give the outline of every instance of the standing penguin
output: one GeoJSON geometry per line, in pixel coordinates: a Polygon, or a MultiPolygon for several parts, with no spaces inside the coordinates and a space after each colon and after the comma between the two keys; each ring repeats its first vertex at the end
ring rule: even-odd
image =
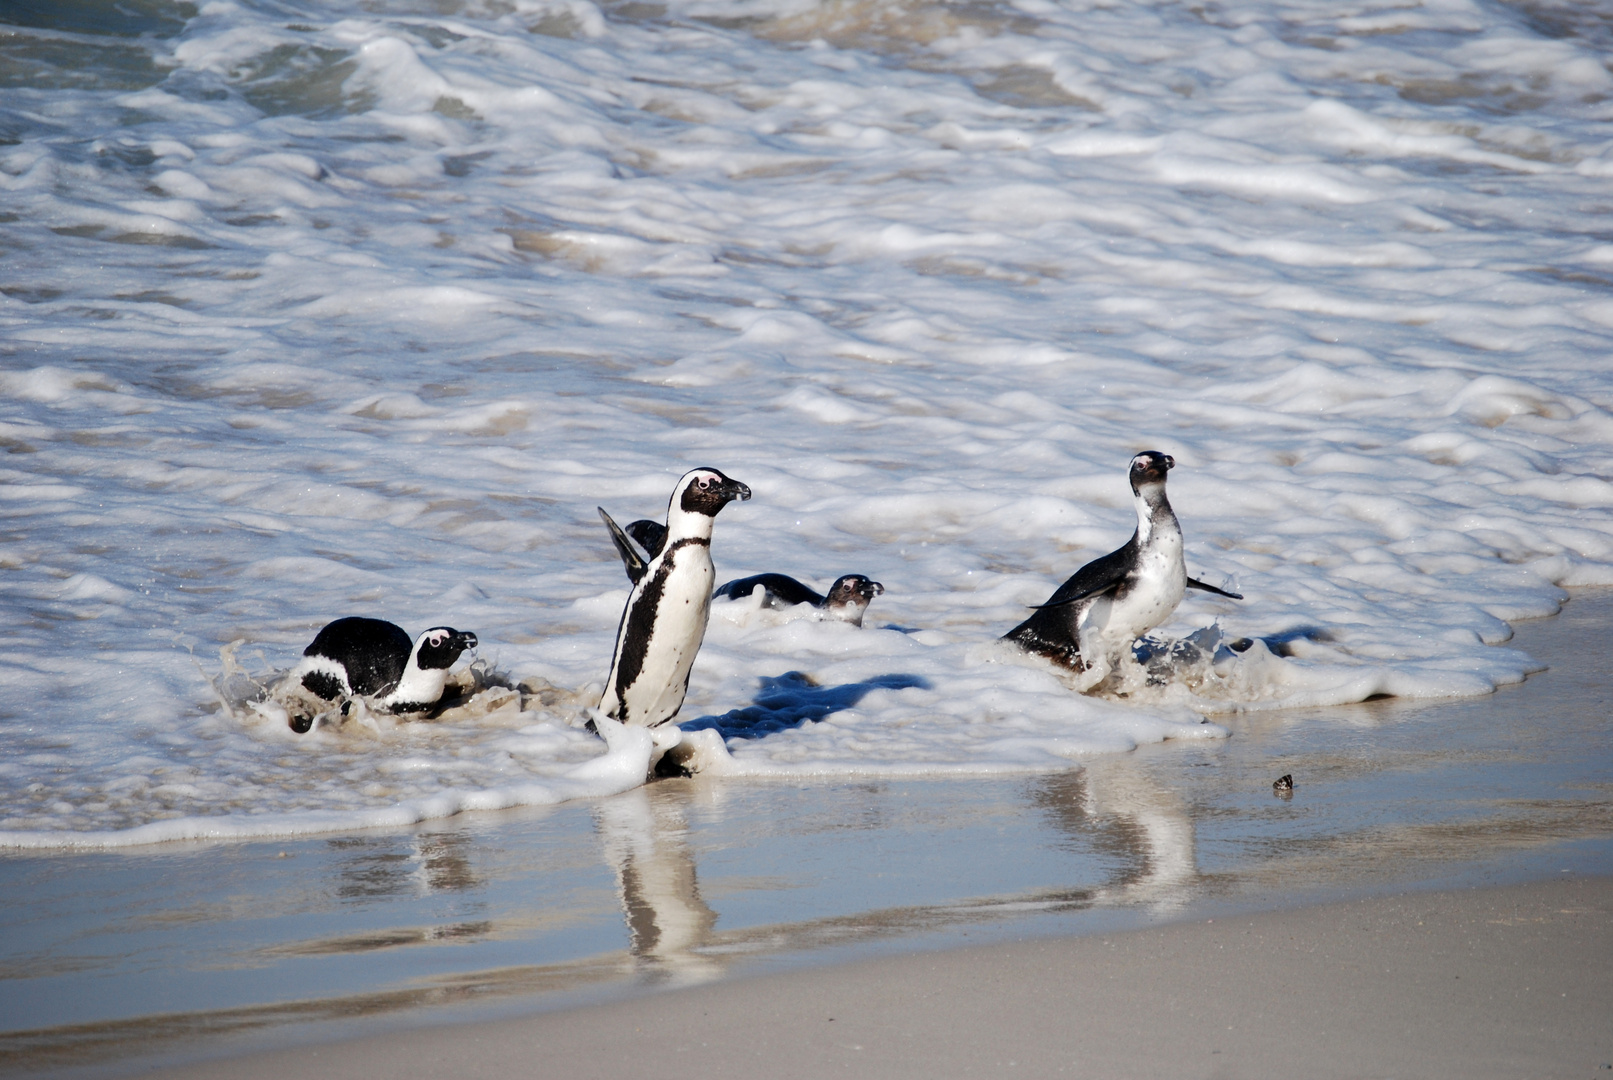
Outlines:
{"type": "Polygon", "coordinates": [[[604,716],[625,725],[655,728],[672,721],[684,701],[691,669],[706,629],[715,574],[709,548],[715,517],[730,500],[751,498],[750,488],[713,468],[700,468],[682,476],[669,503],[664,544],[639,572],[620,621],[614,654],[599,709],[604,716]]]}
{"type": "Polygon", "coordinates": [[[1128,473],[1138,519],[1137,530],[1123,547],[1081,567],[1035,613],[1003,637],[1082,674],[1079,689],[1088,690],[1108,676],[1116,659],[1136,638],[1168,619],[1189,587],[1236,599],[1243,598],[1186,576],[1181,532],[1166,495],[1166,473],[1175,465],[1172,456],[1147,450],[1133,457],[1128,473]]]}

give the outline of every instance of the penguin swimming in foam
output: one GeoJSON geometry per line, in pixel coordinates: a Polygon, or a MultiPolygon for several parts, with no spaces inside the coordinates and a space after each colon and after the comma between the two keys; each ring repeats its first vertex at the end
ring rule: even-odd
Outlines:
{"type": "MultiPolygon", "coordinates": [[[[863,615],[872,599],[886,591],[883,585],[859,574],[843,575],[832,584],[826,597],[786,574],[766,573],[729,582],[717,588],[712,596],[737,600],[749,596],[759,584],[765,591],[763,606],[776,609],[806,603],[824,611],[829,617],[861,627],[863,615]]],[[[630,580],[636,584],[641,579],[650,559],[659,554],[665,545],[666,527],[649,519],[635,520],[624,528],[620,527],[603,508],[596,508],[610,532],[630,580]]]]}
{"type": "MultiPolygon", "coordinates": [[[[449,670],[464,651],[478,646],[476,634],[442,626],[429,628],[412,641],[401,627],[383,620],[349,616],[327,624],[304,651],[303,659],[287,674],[286,681],[329,703],[360,697],[371,698],[376,707],[399,715],[429,712],[442,698],[449,670]]],[[[292,730],[303,734],[311,728],[314,717],[293,712],[288,720],[292,730]]]]}
{"type": "Polygon", "coordinates": [[[1175,459],[1157,451],[1144,451],[1133,458],[1128,472],[1138,519],[1137,530],[1123,547],[1083,566],[1026,620],[1003,637],[1082,674],[1079,689],[1088,690],[1106,678],[1118,656],[1144,633],[1168,619],[1189,587],[1240,600],[1242,595],[1228,592],[1186,576],[1181,530],[1166,495],[1166,476],[1175,459]]]}
{"type": "Polygon", "coordinates": [[[832,584],[827,595],[821,595],[795,579],[782,574],[765,573],[725,583],[715,591],[714,597],[724,597],[736,600],[750,596],[758,586],[764,590],[763,607],[778,608],[809,604],[824,612],[829,618],[848,622],[860,627],[865,612],[872,599],[886,591],[883,585],[859,574],[844,574],[832,584]]]}
{"type": "Polygon", "coordinates": [[[647,562],[628,545],[605,513],[634,584],[621,618],[615,649],[599,710],[607,718],[626,725],[656,728],[671,722],[683,704],[692,665],[706,631],[715,572],[709,552],[715,517],[729,501],[750,499],[750,488],[709,467],[692,470],[680,479],[670,500],[663,545],[647,562]]]}

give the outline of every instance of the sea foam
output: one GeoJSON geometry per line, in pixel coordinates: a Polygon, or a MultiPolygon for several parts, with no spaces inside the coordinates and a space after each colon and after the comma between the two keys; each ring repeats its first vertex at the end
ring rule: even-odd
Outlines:
{"type": "Polygon", "coordinates": [[[635,749],[603,743],[581,725],[607,668],[627,583],[595,512],[659,517],[677,474],[714,464],[756,491],[718,520],[712,551],[722,578],[783,571],[819,586],[854,571],[885,583],[863,629],[719,602],[681,719],[706,771],[759,776],[952,774],[1051,769],[1158,740],[1223,736],[1238,710],[1485,693],[1539,667],[1504,644],[1512,620],[1553,614],[1571,586],[1613,583],[1613,300],[1603,216],[1613,98],[1600,25],[1569,5],[1249,3],[1231,11],[1128,3],[971,5],[743,0],[612,6],[577,0],[399,0],[359,5],[240,3],[13,15],[2,50],[24,68],[0,105],[0,426],[5,705],[0,706],[0,844],[51,847],[342,829],[608,793],[641,780],[635,749]],[[550,700],[422,724],[342,725],[301,740],[214,698],[225,645],[261,680],[291,665],[320,624],[349,613],[475,630],[494,669],[560,689],[550,700]],[[1124,464],[1147,447],[1169,452],[1191,575],[1245,594],[1239,603],[1194,592],[1097,696],[996,640],[1083,563],[1120,545],[1134,528],[1124,464]]]}

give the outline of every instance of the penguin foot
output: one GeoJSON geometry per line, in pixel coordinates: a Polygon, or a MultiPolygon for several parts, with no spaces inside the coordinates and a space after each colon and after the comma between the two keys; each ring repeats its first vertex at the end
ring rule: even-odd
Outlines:
{"type": "Polygon", "coordinates": [[[674,760],[673,754],[665,754],[656,762],[651,775],[651,779],[690,778],[695,774],[682,761],[674,760]]]}

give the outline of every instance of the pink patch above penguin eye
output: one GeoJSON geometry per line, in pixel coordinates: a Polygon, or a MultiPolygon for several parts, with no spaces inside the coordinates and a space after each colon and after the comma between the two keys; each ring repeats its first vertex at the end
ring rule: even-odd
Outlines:
{"type": "Polygon", "coordinates": [[[433,647],[440,647],[444,641],[444,635],[440,634],[433,634],[428,639],[428,643],[433,647]]]}

